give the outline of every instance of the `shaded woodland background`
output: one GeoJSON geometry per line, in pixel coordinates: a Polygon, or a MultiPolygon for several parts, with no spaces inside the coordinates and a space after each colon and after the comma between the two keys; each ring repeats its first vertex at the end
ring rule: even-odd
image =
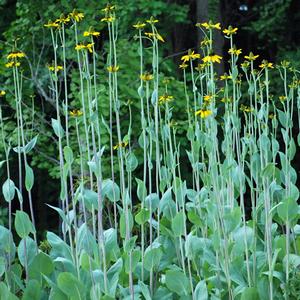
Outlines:
{"type": "MultiPolygon", "coordinates": [[[[121,100],[125,103],[129,98],[134,100],[137,95],[138,68],[139,64],[134,39],[135,32],[131,25],[152,15],[160,20],[158,27],[167,42],[161,45],[162,74],[171,80],[170,89],[178,101],[178,116],[180,112],[180,99],[183,91],[178,84],[182,75],[178,68],[181,56],[189,49],[197,50],[203,37],[194,25],[198,22],[204,22],[210,19],[221,24],[223,28],[232,25],[239,28],[238,34],[234,37],[237,48],[242,48],[244,56],[251,51],[276,64],[285,59],[291,61],[292,66],[300,70],[300,0],[245,0],[241,1],[227,0],[126,0],[113,2],[118,6],[117,14],[120,19],[118,48],[120,59],[121,69],[126,69],[126,76],[120,78],[121,100]]],[[[23,98],[27,120],[30,124],[33,104],[35,111],[32,133],[39,134],[39,140],[31,159],[34,170],[36,183],[33,192],[36,220],[42,236],[46,228],[52,230],[57,228],[58,220],[56,213],[48,208],[45,203],[56,205],[59,193],[59,187],[56,142],[51,132],[50,120],[55,113],[51,91],[49,91],[48,74],[46,65],[52,61],[51,42],[49,31],[44,28],[43,24],[58,17],[62,13],[68,13],[75,8],[85,13],[85,18],[81,28],[86,30],[90,25],[102,32],[96,46],[99,56],[99,69],[104,68],[107,36],[105,25],[101,23],[101,9],[106,5],[106,1],[96,1],[80,0],[76,1],[34,0],[8,1],[0,0],[0,76],[1,88],[7,91],[6,97],[0,100],[3,108],[6,123],[5,128],[6,135],[11,139],[13,146],[16,139],[15,125],[15,113],[13,103],[13,84],[9,72],[4,67],[6,54],[17,44],[18,48],[26,53],[28,60],[23,73],[25,79],[23,98]]],[[[68,58],[70,69],[68,77],[71,103],[76,107],[78,74],[72,68],[74,61],[71,53],[68,58]]],[[[215,38],[215,52],[227,59],[227,42],[219,32],[215,38]]],[[[6,204],[1,194],[0,199],[0,223],[6,223],[6,204]]],[[[13,179],[17,180],[17,160],[15,154],[10,162],[13,179]]],[[[5,168],[0,168],[0,182],[4,182],[6,175],[5,168]]],[[[222,75],[227,67],[221,63],[217,72],[222,75]]],[[[102,104],[103,117],[107,116],[108,105],[102,104]]],[[[127,117],[124,109],[122,124],[126,127],[127,117]]],[[[4,152],[0,142],[0,161],[4,159],[4,152]]],[[[102,76],[104,82],[100,86],[105,95],[105,77],[102,76]]],[[[273,95],[279,97],[275,82],[273,95]]],[[[188,162],[182,161],[182,168],[188,168],[188,162]]],[[[274,73],[271,79],[276,81],[279,75],[274,73]]],[[[299,161],[299,153],[294,160],[299,161]]],[[[299,131],[299,127],[295,127],[295,132],[299,131]]],[[[74,45],[70,42],[70,50],[74,45]]],[[[137,106],[132,108],[139,110],[137,106]]]]}

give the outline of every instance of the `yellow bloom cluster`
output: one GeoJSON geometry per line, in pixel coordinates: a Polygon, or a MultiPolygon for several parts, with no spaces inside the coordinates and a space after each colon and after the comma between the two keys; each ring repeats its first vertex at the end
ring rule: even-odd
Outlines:
{"type": "Polygon", "coordinates": [[[80,22],[84,17],[84,14],[74,9],[73,11],[66,16],[63,14],[57,19],[54,21],[49,20],[47,24],[44,24],[44,27],[48,28],[59,29],[61,28],[61,24],[66,24],[70,22],[71,20],[71,19],[76,22],[80,22]]]}
{"type": "Polygon", "coordinates": [[[154,18],[155,17],[151,16],[150,19],[146,20],[147,23],[151,25],[155,25],[154,24],[159,22],[159,20],[154,18]]]}
{"type": "Polygon", "coordinates": [[[93,53],[93,47],[94,43],[89,43],[87,44],[78,44],[75,46],[75,50],[79,51],[83,50],[87,50],[91,53],[93,53]]]}
{"type": "Polygon", "coordinates": [[[140,30],[144,28],[146,25],[146,23],[137,22],[137,23],[133,25],[133,27],[140,30]]]}
{"type": "Polygon", "coordinates": [[[208,30],[212,29],[216,29],[221,30],[221,28],[220,23],[213,24],[210,20],[209,22],[199,23],[196,24],[197,27],[203,27],[208,30]]]}
{"type": "Polygon", "coordinates": [[[284,61],[281,61],[280,65],[284,68],[285,68],[289,67],[291,63],[288,61],[286,60],[282,60],[284,61]]]}
{"type": "Polygon", "coordinates": [[[233,101],[232,97],[223,97],[220,101],[224,103],[231,103],[233,101]]]}
{"type": "Polygon", "coordinates": [[[115,10],[116,8],[116,6],[115,5],[107,4],[108,5],[104,8],[100,10],[105,13],[109,13],[115,10]]]}
{"type": "Polygon", "coordinates": [[[220,76],[220,80],[225,80],[232,79],[232,76],[227,74],[226,72],[225,74],[224,74],[220,76]]]}
{"type": "Polygon", "coordinates": [[[223,33],[227,36],[232,36],[232,35],[237,33],[238,28],[234,28],[231,26],[227,27],[229,28],[223,30],[223,33]]]}
{"type": "Polygon", "coordinates": [[[70,111],[70,116],[73,117],[79,117],[83,115],[83,112],[77,109],[73,109],[75,110],[70,111]]]}
{"type": "Polygon", "coordinates": [[[153,79],[153,75],[149,73],[145,73],[141,75],[140,74],[140,79],[143,81],[151,81],[153,79]]]}
{"type": "MultiPolygon", "coordinates": [[[[132,26],[136,29],[140,30],[144,29],[147,24],[145,23],[147,23],[153,26],[154,25],[159,22],[159,20],[154,18],[155,17],[151,16],[150,19],[146,20],[145,22],[141,22],[139,21],[135,24],[132,26]]],[[[145,33],[145,35],[151,38],[156,38],[156,39],[161,41],[164,42],[164,40],[161,35],[156,32],[156,33],[151,32],[153,33],[147,32],[149,33],[145,33]]]]}
{"type": "Polygon", "coordinates": [[[6,92],[4,90],[0,90],[0,97],[2,97],[6,95],[6,92]]]}
{"type": "Polygon", "coordinates": [[[83,17],[84,19],[84,14],[80,12],[79,12],[75,9],[70,13],[69,13],[68,17],[72,19],[76,22],[78,22],[82,21],[83,17]]]}
{"type": "Polygon", "coordinates": [[[159,97],[159,104],[161,104],[169,102],[173,100],[175,98],[171,95],[165,94],[159,97]]]}
{"type": "Polygon", "coordinates": [[[209,63],[209,62],[213,63],[218,62],[216,63],[220,63],[222,58],[221,56],[215,54],[211,54],[211,55],[206,56],[203,58],[202,59],[204,63],[209,63]]]}
{"type": "Polygon", "coordinates": [[[276,118],[276,114],[272,113],[271,112],[268,116],[269,120],[270,118],[271,120],[276,118]]]}
{"type": "Polygon", "coordinates": [[[274,68],[273,63],[268,62],[267,60],[263,60],[261,64],[259,66],[260,68],[265,69],[270,68],[274,68]]]}
{"type": "Polygon", "coordinates": [[[88,30],[90,31],[84,31],[83,36],[85,37],[92,36],[99,37],[100,36],[100,32],[96,31],[88,30]]]}
{"type": "Polygon", "coordinates": [[[162,42],[166,42],[165,41],[161,35],[159,33],[145,32],[145,35],[150,38],[154,38],[162,42]]]}
{"type": "Polygon", "coordinates": [[[230,48],[228,52],[230,54],[238,56],[239,55],[242,53],[242,49],[230,48]]]}
{"type": "Polygon", "coordinates": [[[198,116],[199,114],[200,118],[206,118],[210,116],[211,114],[212,116],[212,111],[208,109],[200,109],[199,111],[198,109],[195,113],[195,116],[198,116]]]}
{"type": "Polygon", "coordinates": [[[195,69],[200,72],[201,71],[205,69],[209,64],[208,62],[205,62],[201,64],[198,64],[197,68],[196,66],[195,69]]]}
{"type": "Polygon", "coordinates": [[[66,24],[70,22],[71,20],[70,14],[66,16],[62,14],[60,17],[61,18],[59,18],[55,21],[58,22],[61,24],[66,24]]]}
{"type": "Polygon", "coordinates": [[[300,80],[298,80],[294,78],[291,84],[287,85],[292,89],[296,88],[300,86],[300,80]]]}
{"type": "Polygon", "coordinates": [[[245,62],[241,63],[241,67],[247,69],[248,68],[250,64],[249,61],[243,61],[245,62]]]}
{"type": "Polygon", "coordinates": [[[210,103],[211,99],[212,101],[213,95],[205,95],[203,98],[204,101],[208,103],[210,103]]]}
{"type": "Polygon", "coordinates": [[[9,60],[5,65],[5,67],[10,68],[14,67],[18,67],[20,66],[20,62],[17,60],[25,57],[25,53],[20,51],[13,51],[8,54],[6,58],[9,60]]]}
{"type": "Polygon", "coordinates": [[[13,59],[23,58],[25,57],[25,53],[18,51],[14,52],[12,52],[7,55],[7,58],[8,60],[13,59]]]}
{"type": "Polygon", "coordinates": [[[189,66],[184,62],[178,66],[180,67],[178,68],[183,69],[185,69],[189,66]]]}
{"type": "Polygon", "coordinates": [[[48,21],[48,23],[43,25],[45,26],[43,27],[50,28],[57,28],[55,29],[60,28],[60,25],[58,21],[57,23],[57,19],[56,21],[48,21]]]}
{"type": "Polygon", "coordinates": [[[279,95],[279,99],[282,103],[283,102],[288,98],[286,96],[282,95],[280,97],[279,95]]]}
{"type": "Polygon", "coordinates": [[[251,51],[248,56],[244,56],[245,59],[249,61],[253,61],[257,59],[259,56],[260,55],[254,55],[251,51]]]}
{"type": "Polygon", "coordinates": [[[193,51],[191,51],[189,50],[187,55],[182,56],[181,59],[184,63],[189,62],[187,61],[193,60],[198,58],[198,59],[200,58],[200,54],[196,53],[193,51]]]}
{"type": "Polygon", "coordinates": [[[114,10],[115,12],[116,7],[115,5],[107,4],[106,7],[101,10],[101,11],[105,13],[105,17],[101,19],[101,22],[105,22],[110,23],[114,22],[116,18],[115,15],[114,10]]]}
{"type": "Polygon", "coordinates": [[[111,23],[115,21],[115,16],[108,16],[103,18],[102,17],[101,22],[104,22],[111,23]]]}
{"type": "Polygon", "coordinates": [[[120,148],[125,148],[128,144],[128,143],[126,140],[125,142],[121,142],[117,144],[112,148],[115,150],[116,150],[120,148]]]}
{"type": "Polygon", "coordinates": [[[11,61],[5,64],[6,69],[7,68],[18,67],[20,66],[20,62],[15,61],[11,61]]]}
{"type": "Polygon", "coordinates": [[[207,46],[212,44],[212,40],[206,37],[201,41],[200,46],[207,46]]]}
{"type": "Polygon", "coordinates": [[[242,112],[249,113],[253,111],[254,109],[252,107],[241,104],[240,109],[242,112]]]}
{"type": "Polygon", "coordinates": [[[119,68],[119,67],[117,64],[116,66],[112,65],[110,66],[108,66],[107,69],[108,72],[113,73],[118,72],[119,68]]]}
{"type": "Polygon", "coordinates": [[[59,65],[56,66],[56,67],[53,65],[48,65],[48,67],[49,71],[53,72],[57,72],[61,70],[63,70],[63,66],[59,65]]]}

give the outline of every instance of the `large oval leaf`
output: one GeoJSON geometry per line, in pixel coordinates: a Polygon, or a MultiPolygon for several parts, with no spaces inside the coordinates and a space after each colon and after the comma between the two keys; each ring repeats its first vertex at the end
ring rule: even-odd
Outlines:
{"type": "Polygon", "coordinates": [[[189,281],[187,277],[182,271],[178,270],[170,270],[166,272],[166,278],[165,276],[166,284],[166,285],[170,291],[174,292],[179,295],[189,295],[190,293],[190,286],[189,281]]]}

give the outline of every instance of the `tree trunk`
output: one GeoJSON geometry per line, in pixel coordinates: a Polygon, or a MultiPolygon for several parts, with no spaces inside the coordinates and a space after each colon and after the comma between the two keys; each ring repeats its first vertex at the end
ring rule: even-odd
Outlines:
{"type": "MultiPolygon", "coordinates": [[[[203,23],[208,21],[208,0],[196,0],[196,13],[197,23],[203,23]]],[[[204,39],[204,35],[201,30],[197,30],[197,47],[200,47],[200,42],[204,39]]]]}
{"type": "MultiPolygon", "coordinates": [[[[200,23],[208,22],[209,20],[209,15],[208,0],[196,0],[196,10],[197,22],[200,23]]],[[[224,39],[221,31],[217,30],[214,30],[213,47],[216,54],[223,56],[223,53],[224,39]]],[[[215,68],[218,75],[219,76],[224,73],[224,63],[222,60],[220,64],[216,64],[215,68]]],[[[216,23],[219,22],[222,24],[222,19],[221,4],[219,0],[218,7],[218,13],[217,20],[211,20],[216,23]]],[[[204,39],[204,35],[201,30],[198,30],[198,37],[197,35],[198,43],[198,47],[200,46],[200,42],[204,39]]]]}

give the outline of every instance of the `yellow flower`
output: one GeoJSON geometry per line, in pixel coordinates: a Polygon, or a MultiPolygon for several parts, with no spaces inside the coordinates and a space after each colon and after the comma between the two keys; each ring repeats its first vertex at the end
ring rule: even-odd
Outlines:
{"type": "Polygon", "coordinates": [[[144,34],[150,38],[154,38],[161,41],[161,42],[165,42],[165,41],[161,35],[157,33],[153,33],[147,32],[144,34]]]}
{"type": "Polygon", "coordinates": [[[93,47],[94,43],[89,43],[86,45],[86,49],[91,53],[93,53],[93,47]]]}
{"type": "Polygon", "coordinates": [[[101,22],[106,22],[110,23],[114,21],[115,21],[115,17],[113,16],[108,16],[110,17],[105,17],[101,19],[101,22]]]}
{"type": "Polygon", "coordinates": [[[253,61],[255,60],[260,56],[258,55],[254,55],[251,51],[248,56],[245,56],[243,57],[249,61],[253,61]]]}
{"type": "Polygon", "coordinates": [[[79,117],[83,115],[83,112],[77,109],[73,109],[75,110],[70,111],[70,116],[75,117],[79,117]]]}
{"type": "Polygon", "coordinates": [[[276,114],[272,113],[271,112],[268,116],[269,119],[273,119],[276,118],[276,114]]]}
{"type": "Polygon", "coordinates": [[[291,84],[287,85],[292,89],[297,88],[300,84],[300,80],[294,79],[291,84]]]}
{"type": "Polygon", "coordinates": [[[212,21],[207,22],[209,23],[205,22],[200,24],[201,23],[197,23],[196,25],[197,27],[201,27],[201,26],[208,30],[212,29],[216,29],[221,30],[221,28],[220,23],[213,24],[212,21]]]}
{"type": "Polygon", "coordinates": [[[83,44],[78,44],[75,46],[75,50],[79,51],[85,49],[85,45],[83,44]]]}
{"type": "Polygon", "coordinates": [[[128,106],[129,106],[133,104],[135,102],[131,99],[128,99],[126,103],[124,104],[128,106]]]}
{"type": "Polygon", "coordinates": [[[18,67],[20,66],[20,62],[15,61],[11,61],[5,64],[6,69],[7,68],[18,67]]]}
{"type": "Polygon", "coordinates": [[[155,34],[154,33],[146,32],[145,31],[145,36],[149,37],[150,38],[154,37],[155,34]]]}
{"type": "Polygon", "coordinates": [[[165,77],[162,82],[163,84],[168,85],[170,83],[170,79],[172,78],[165,77]]]}
{"type": "Polygon", "coordinates": [[[0,97],[1,97],[5,96],[6,92],[4,90],[0,90],[0,97]]]}
{"type": "Polygon", "coordinates": [[[212,40],[211,40],[206,37],[205,37],[203,41],[201,41],[200,45],[202,46],[206,46],[212,44],[212,40]]]}
{"type": "Polygon", "coordinates": [[[155,39],[162,41],[160,42],[165,42],[165,41],[162,36],[158,33],[157,32],[155,36],[157,38],[155,39]]]}
{"type": "Polygon", "coordinates": [[[228,36],[230,36],[237,33],[238,28],[234,28],[231,26],[227,27],[229,28],[223,30],[223,33],[228,36]]]}
{"type": "Polygon", "coordinates": [[[232,101],[232,97],[223,97],[220,101],[224,103],[231,103],[232,101]]]}
{"type": "Polygon", "coordinates": [[[227,74],[226,72],[225,74],[220,76],[220,80],[225,80],[232,79],[232,76],[227,74]]]}
{"type": "Polygon", "coordinates": [[[188,61],[193,60],[199,58],[200,58],[200,54],[193,52],[195,51],[190,52],[190,50],[189,50],[187,55],[182,56],[181,59],[185,64],[188,61]]]}
{"type": "Polygon", "coordinates": [[[88,30],[90,31],[84,31],[83,35],[84,37],[93,36],[97,37],[100,36],[100,32],[96,31],[92,31],[88,30]]]}
{"type": "Polygon", "coordinates": [[[253,111],[253,108],[252,107],[241,104],[240,109],[242,112],[249,113],[253,111]]]}
{"type": "Polygon", "coordinates": [[[205,95],[203,98],[204,101],[209,103],[211,100],[213,96],[211,95],[205,95]]]}
{"type": "Polygon", "coordinates": [[[207,63],[209,62],[213,63],[215,62],[220,63],[220,62],[222,58],[221,56],[214,54],[210,54],[212,55],[204,56],[206,57],[202,58],[203,62],[207,63]]]}
{"type": "Polygon", "coordinates": [[[64,16],[63,14],[60,16],[61,17],[55,20],[55,23],[68,24],[66,23],[70,22],[70,17],[68,16],[64,16]]]}
{"type": "Polygon", "coordinates": [[[7,55],[7,59],[14,59],[21,58],[25,57],[25,53],[24,52],[16,51],[17,52],[12,52],[7,55]]]}
{"type": "Polygon", "coordinates": [[[54,65],[50,66],[50,64],[48,67],[49,71],[55,72],[56,71],[57,72],[61,70],[63,70],[63,66],[59,65],[56,66],[56,69],[54,65]]]}
{"type": "Polygon", "coordinates": [[[148,73],[143,73],[145,74],[140,75],[140,79],[143,81],[151,81],[153,79],[153,75],[148,73]]]}
{"type": "Polygon", "coordinates": [[[79,51],[82,50],[87,50],[91,53],[93,53],[93,47],[94,43],[90,43],[88,44],[78,44],[75,46],[75,50],[79,51]]]}
{"type": "Polygon", "coordinates": [[[281,65],[284,69],[285,68],[289,67],[290,63],[290,62],[286,60],[282,60],[284,61],[281,61],[281,65]]]}
{"type": "Polygon", "coordinates": [[[125,148],[128,144],[127,140],[126,142],[121,142],[117,144],[112,148],[115,150],[116,150],[120,148],[125,148]]]}
{"type": "Polygon", "coordinates": [[[57,20],[53,22],[52,21],[48,21],[48,23],[43,25],[45,26],[43,27],[52,28],[59,28],[60,26],[58,22],[57,21],[57,20]]]}
{"type": "Polygon", "coordinates": [[[72,18],[74,21],[79,22],[84,18],[84,14],[74,9],[71,13],[69,13],[68,17],[72,18]]]}
{"type": "Polygon", "coordinates": [[[188,65],[187,64],[183,62],[183,63],[179,65],[180,70],[181,69],[184,69],[188,67],[188,65]]]}
{"type": "Polygon", "coordinates": [[[212,111],[208,109],[201,109],[195,112],[195,116],[201,115],[199,116],[202,118],[206,118],[210,116],[211,114],[212,116],[212,111]]]}
{"type": "Polygon", "coordinates": [[[196,70],[200,72],[202,70],[203,70],[209,65],[208,62],[204,62],[206,63],[198,64],[198,66],[194,68],[196,69],[196,70]]]}
{"type": "Polygon", "coordinates": [[[104,8],[100,10],[103,12],[108,13],[116,9],[116,6],[114,5],[106,4],[108,5],[104,8]]]}
{"type": "Polygon", "coordinates": [[[241,67],[247,69],[248,68],[250,64],[249,61],[243,61],[245,62],[241,63],[241,67]]]}
{"type": "Polygon", "coordinates": [[[273,63],[268,62],[267,60],[263,60],[261,64],[258,66],[263,69],[268,68],[274,68],[273,63]]]}
{"type": "Polygon", "coordinates": [[[166,94],[165,94],[159,97],[159,104],[167,103],[168,102],[172,101],[174,97],[170,95],[166,94]]]}
{"type": "Polygon", "coordinates": [[[230,54],[237,55],[237,56],[241,54],[242,53],[242,49],[230,48],[228,52],[230,54]]]}
{"type": "Polygon", "coordinates": [[[154,25],[154,24],[159,22],[160,21],[156,19],[152,16],[151,15],[150,19],[146,20],[146,22],[152,25],[154,25]]]}
{"type": "Polygon", "coordinates": [[[133,25],[133,27],[137,29],[142,29],[147,25],[144,23],[139,22],[133,25]]]}
{"type": "Polygon", "coordinates": [[[288,98],[286,96],[282,95],[283,96],[279,96],[279,100],[282,102],[283,102],[288,98]]]}
{"type": "Polygon", "coordinates": [[[107,67],[107,71],[111,73],[118,72],[119,68],[118,64],[117,66],[112,65],[107,67]]]}

